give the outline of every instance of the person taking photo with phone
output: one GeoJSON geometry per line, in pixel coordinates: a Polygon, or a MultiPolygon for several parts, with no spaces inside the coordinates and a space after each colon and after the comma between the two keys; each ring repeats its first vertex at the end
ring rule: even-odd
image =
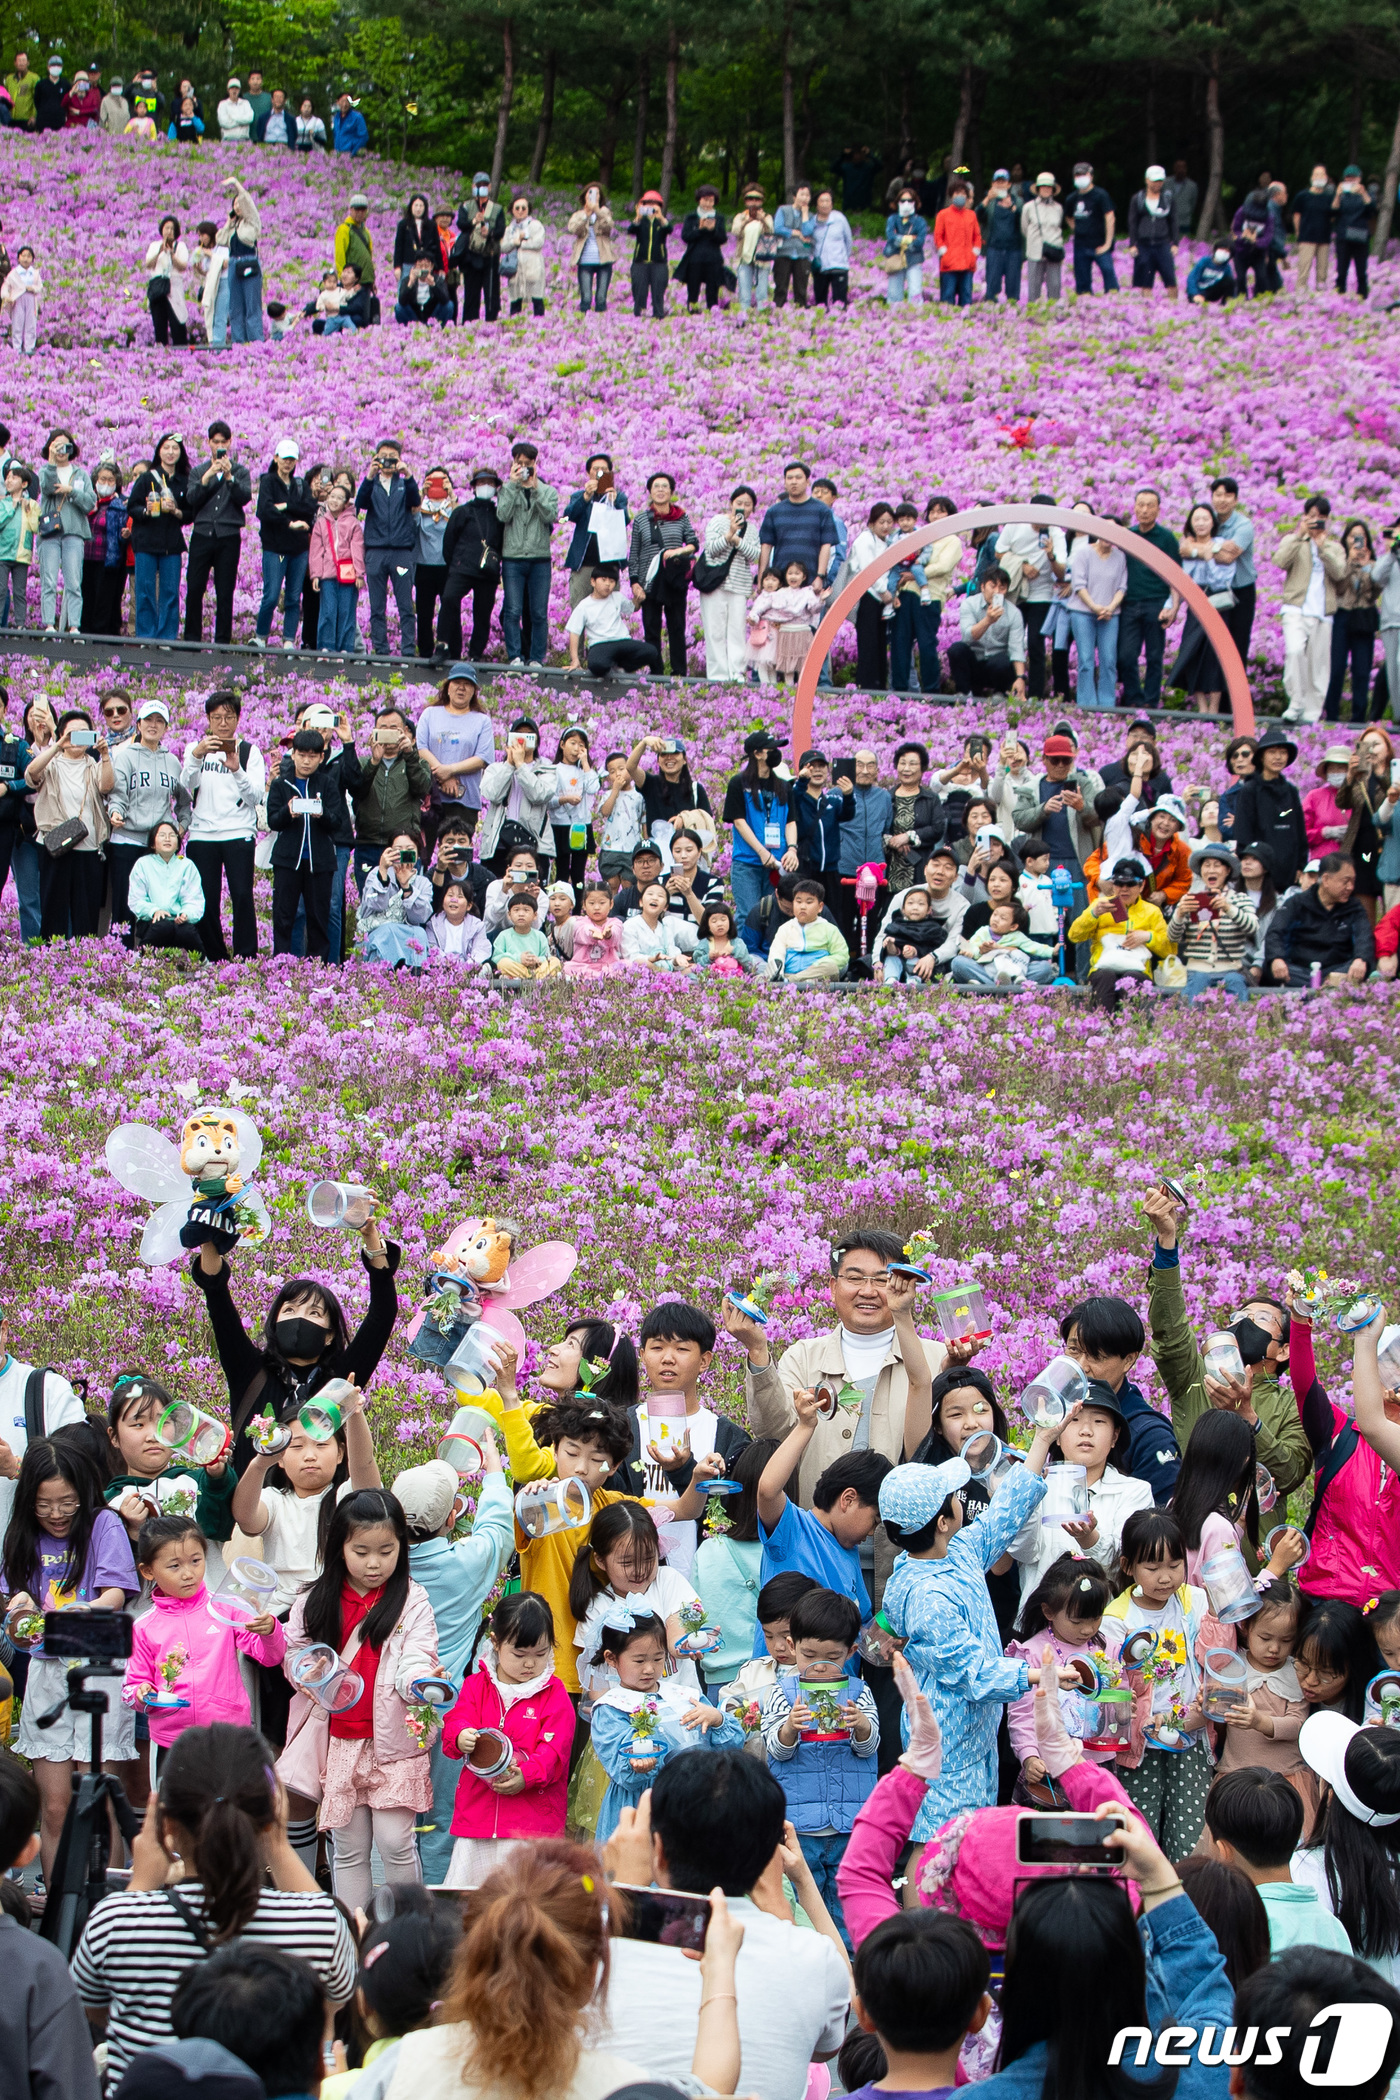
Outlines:
{"type": "Polygon", "coordinates": [[[202,642],[203,603],[210,575],[215,579],[215,642],[222,645],[232,642],[232,612],[245,512],[253,496],[250,470],[232,458],[232,433],[226,421],[216,420],[209,425],[210,458],[197,464],[187,483],[186,503],[193,516],[187,574],[184,640],[202,642]]]}
{"type": "Polygon", "coordinates": [[[522,668],[527,661],[543,667],[548,646],[548,606],[550,575],[550,534],[559,514],[558,489],[539,480],[537,446],[522,440],[512,447],[510,473],[499,497],[497,512],[503,532],[502,561],[504,592],[501,625],[511,667],[522,668]],[[528,608],[528,637],[522,637],[521,615],[528,608]]]}

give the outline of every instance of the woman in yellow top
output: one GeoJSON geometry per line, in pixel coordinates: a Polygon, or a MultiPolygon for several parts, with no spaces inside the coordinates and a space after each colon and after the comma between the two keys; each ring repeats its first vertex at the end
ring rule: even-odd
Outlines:
{"type": "Polygon", "coordinates": [[[1098,896],[1067,929],[1070,942],[1092,942],[1089,981],[1095,1004],[1115,1012],[1124,984],[1141,984],[1151,980],[1154,960],[1161,960],[1173,952],[1165,921],[1158,907],[1144,901],[1144,867],[1134,856],[1115,861],[1111,877],[1098,896]]]}

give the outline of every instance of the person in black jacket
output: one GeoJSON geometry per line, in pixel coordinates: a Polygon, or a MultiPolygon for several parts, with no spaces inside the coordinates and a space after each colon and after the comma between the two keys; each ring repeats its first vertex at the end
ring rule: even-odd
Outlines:
{"type": "Polygon", "coordinates": [[[457,217],[459,236],[451,252],[451,265],[460,271],[464,290],[462,322],[478,320],[484,296],[486,321],[491,322],[500,318],[500,251],[507,218],[503,207],[491,198],[491,178],[484,170],[474,174],[471,200],[462,204],[457,217]]]}
{"type": "Polygon", "coordinates": [[[400,298],[409,273],[415,263],[425,259],[440,267],[441,256],[437,232],[427,198],[419,192],[409,198],[406,210],[396,229],[392,263],[399,272],[399,294],[400,298]]]}
{"type": "Polygon", "coordinates": [[[1262,985],[1266,990],[1308,987],[1316,968],[1321,982],[1364,982],[1376,965],[1375,939],[1363,902],[1354,895],[1356,870],[1350,855],[1332,852],[1321,859],[1316,885],[1285,900],[1274,916],[1266,935],[1262,985]]]}
{"type": "MultiPolygon", "coordinates": [[[[1344,169],[1342,180],[1332,198],[1331,211],[1334,225],[1337,262],[1337,293],[1346,292],[1350,265],[1355,265],[1357,291],[1362,300],[1368,296],[1368,260],[1371,235],[1378,208],[1363,184],[1361,167],[1353,163],[1344,169]]],[[[36,111],[41,109],[42,85],[36,93],[36,111]]],[[[41,118],[38,128],[44,128],[41,118]]]]}
{"type": "Polygon", "coordinates": [[[66,100],[70,85],[63,73],[61,59],[54,57],[49,60],[46,78],[38,82],[34,94],[35,129],[38,133],[63,130],[66,122],[66,100]]]}
{"type": "Polygon", "coordinates": [[[220,419],[208,427],[212,458],[197,465],[187,487],[188,503],[194,518],[190,541],[184,632],[185,641],[201,642],[203,601],[210,573],[214,576],[216,600],[215,641],[223,645],[232,642],[232,611],[245,509],[253,497],[250,470],[231,458],[231,427],[220,419]]]}
{"type": "Polygon", "coordinates": [[[409,658],[416,653],[416,614],[413,591],[418,545],[417,518],[422,506],[418,484],[403,466],[401,449],[396,440],[384,439],[376,446],[374,457],[355,497],[355,508],[364,525],[365,568],[371,619],[371,642],[375,654],[388,654],[387,593],[392,585],[400,619],[400,654],[409,658]]]}
{"type": "MultiPolygon", "coordinates": [[[[336,861],[331,890],[328,925],[328,961],[338,964],[343,958],[344,908],[346,882],[355,840],[353,799],[359,790],[362,768],[355,746],[353,724],[343,707],[338,713],[323,701],[312,699],[300,701],[296,711],[294,730],[309,729],[321,734],[327,751],[321,777],[333,777],[343,797],[344,815],[335,828],[336,861]],[[340,749],[333,749],[333,738],[340,737],[340,749]]],[[[293,936],[293,953],[305,953],[304,909],[299,908],[293,936]]],[[[295,778],[290,751],[277,769],[285,778],[295,778]]]]}
{"type": "Polygon", "coordinates": [[[472,476],[472,498],[456,506],[450,515],[443,536],[444,579],[438,612],[435,660],[481,662],[488,644],[492,611],[501,577],[502,526],[495,509],[502,479],[492,467],[479,467],[472,476]],[[470,593],[472,600],[472,624],[469,646],[463,650],[462,601],[470,593]]]}
{"type": "Polygon", "coordinates": [[[280,775],[269,784],[267,796],[268,826],[276,835],[272,849],[274,954],[290,954],[298,903],[306,905],[306,954],[324,962],[328,957],[331,887],[337,863],[336,837],[347,821],[342,791],[335,773],[325,767],[326,743],[320,731],[301,728],[292,739],[292,776],[280,775]]]}
{"type": "Polygon", "coordinates": [[[135,554],[134,635],[141,639],[175,640],[178,633],[180,577],[185,545],[183,529],[192,516],[188,495],[190,466],[181,437],[168,431],[156,441],[152,466],[136,478],[129,493],[127,508],[132,546],[135,554]]]}
{"type": "Polygon", "coordinates": [[[1279,726],[1270,726],[1255,746],[1255,770],[1241,782],[1234,806],[1230,843],[1238,856],[1258,842],[1269,847],[1276,885],[1280,895],[1295,884],[1309,856],[1302,803],[1297,790],[1282,775],[1297,758],[1297,746],[1279,726]]]}
{"type": "Polygon", "coordinates": [[[1160,798],[1173,792],[1172,779],[1164,767],[1157,746],[1154,725],[1144,717],[1129,723],[1123,760],[1109,762],[1100,770],[1104,788],[1122,787],[1134,793],[1141,804],[1154,808],[1160,798]],[[1140,750],[1146,754],[1142,759],[1134,757],[1140,750]]]}
{"type": "Polygon", "coordinates": [[[278,442],[271,467],[260,477],[257,510],[262,548],[263,592],[256,623],[255,647],[266,647],[279,597],[285,584],[283,648],[294,649],[301,608],[301,595],[309,557],[310,532],[316,516],[316,503],[294,471],[300,450],[295,440],[286,437],[278,442]]]}
{"type": "Polygon", "coordinates": [[[630,271],[634,317],[641,317],[650,295],[653,319],[664,318],[665,294],[668,275],[667,242],[673,224],[667,216],[664,201],[659,192],[652,190],[644,193],[638,203],[633,221],[623,230],[635,237],[634,253],[630,271]]]}
{"type": "Polygon", "coordinates": [[[688,214],[682,225],[681,237],[685,252],[676,271],[677,280],[686,284],[688,291],[688,307],[693,310],[698,304],[702,287],[709,308],[716,306],[724,267],[723,254],[726,237],[723,219],[719,211],[718,194],[712,185],[703,185],[696,191],[696,209],[688,214]]]}

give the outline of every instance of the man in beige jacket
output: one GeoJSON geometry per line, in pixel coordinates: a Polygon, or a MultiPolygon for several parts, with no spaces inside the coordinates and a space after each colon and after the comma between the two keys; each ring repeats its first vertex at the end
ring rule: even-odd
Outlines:
{"type": "Polygon", "coordinates": [[[1332,624],[1337,604],[1337,584],[1345,579],[1348,558],[1340,541],[1329,532],[1330,502],[1321,496],[1308,500],[1300,524],[1279,543],[1272,560],[1287,572],[1282,599],[1281,618],[1285,648],[1284,686],[1289,702],[1282,719],[1286,722],[1315,722],[1321,718],[1330,676],[1332,624]]]}

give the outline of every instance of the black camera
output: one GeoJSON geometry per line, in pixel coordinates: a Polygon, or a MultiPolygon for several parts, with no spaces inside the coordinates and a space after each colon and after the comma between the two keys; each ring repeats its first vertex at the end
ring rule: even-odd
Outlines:
{"type": "Polygon", "coordinates": [[[44,1612],[43,1652],[46,1659],[92,1664],[125,1663],[132,1653],[132,1619],[128,1612],[104,1607],[44,1612]]]}

